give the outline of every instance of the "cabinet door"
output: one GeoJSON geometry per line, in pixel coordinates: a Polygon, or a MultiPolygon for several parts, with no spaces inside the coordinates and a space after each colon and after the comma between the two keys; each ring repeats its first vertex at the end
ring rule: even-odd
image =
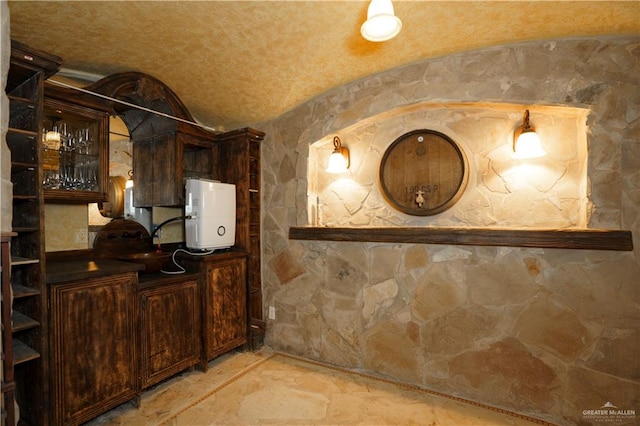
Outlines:
{"type": "Polygon", "coordinates": [[[139,207],[149,207],[153,206],[153,193],[155,185],[154,180],[154,169],[153,165],[154,153],[154,140],[150,138],[133,142],[133,176],[134,180],[133,201],[134,206],[139,207]]]}
{"type": "Polygon", "coordinates": [[[134,206],[139,207],[166,206],[184,206],[184,177],[212,179],[213,160],[212,151],[213,142],[207,139],[190,136],[178,132],[161,135],[133,141],[134,200],[134,206]]]}
{"type": "Polygon", "coordinates": [[[223,262],[212,262],[208,264],[206,280],[206,315],[203,332],[205,339],[207,361],[221,354],[246,343],[247,332],[246,289],[246,259],[243,257],[223,262]]]}
{"type": "Polygon", "coordinates": [[[181,283],[159,286],[146,289],[140,292],[141,320],[140,324],[141,332],[141,388],[146,388],[181,371],[198,363],[200,351],[200,332],[197,282],[194,280],[181,283]]]}
{"type": "Polygon", "coordinates": [[[167,206],[175,206],[183,204],[183,187],[180,161],[176,139],[174,134],[168,134],[145,139],[133,141],[134,205],[138,207],[167,206]]]}
{"type": "Polygon", "coordinates": [[[108,158],[108,113],[53,99],[45,98],[42,139],[43,187],[46,201],[75,203],[82,202],[97,202],[106,201],[109,159],[108,158]]]}
{"type": "Polygon", "coordinates": [[[53,424],[79,424],[113,408],[137,396],[136,330],[136,298],[135,287],[137,279],[135,274],[123,274],[80,282],[75,282],[53,286],[51,294],[52,380],[52,393],[53,424]]]}

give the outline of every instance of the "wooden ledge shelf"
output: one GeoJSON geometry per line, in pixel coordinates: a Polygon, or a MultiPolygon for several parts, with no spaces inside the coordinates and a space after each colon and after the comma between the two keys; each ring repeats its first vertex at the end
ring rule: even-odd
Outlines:
{"type": "Polygon", "coordinates": [[[633,251],[632,232],[625,230],[588,229],[517,229],[495,228],[459,228],[397,227],[369,227],[363,228],[302,226],[289,228],[289,238],[296,240],[314,240],[356,242],[373,242],[460,245],[522,247],[535,248],[553,248],[628,251],[633,251]]]}

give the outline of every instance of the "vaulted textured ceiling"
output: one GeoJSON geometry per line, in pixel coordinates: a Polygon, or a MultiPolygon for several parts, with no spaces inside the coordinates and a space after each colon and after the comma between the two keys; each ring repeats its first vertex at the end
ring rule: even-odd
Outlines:
{"type": "Polygon", "coordinates": [[[209,126],[229,129],[256,124],[271,119],[332,88],[368,75],[425,59],[477,48],[522,41],[591,35],[640,34],[640,1],[394,1],[396,15],[403,21],[403,29],[395,39],[382,43],[369,42],[360,37],[359,29],[366,16],[369,1],[9,1],[11,37],[33,47],[62,57],[64,69],[105,76],[120,71],[140,71],[158,78],[174,90],[196,119],[209,126]]]}

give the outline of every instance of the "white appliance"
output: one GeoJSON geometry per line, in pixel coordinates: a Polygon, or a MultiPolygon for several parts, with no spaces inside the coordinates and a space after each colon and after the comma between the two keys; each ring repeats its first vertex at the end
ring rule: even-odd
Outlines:
{"type": "Polygon", "coordinates": [[[144,226],[148,233],[152,233],[152,226],[151,209],[135,207],[133,203],[133,187],[126,187],[124,191],[124,218],[129,220],[133,220],[139,223],[144,226]]]}
{"type": "Polygon", "coordinates": [[[187,248],[198,250],[212,250],[228,248],[235,244],[236,221],[236,194],[235,185],[207,179],[186,179],[185,190],[185,236],[187,248]]]}

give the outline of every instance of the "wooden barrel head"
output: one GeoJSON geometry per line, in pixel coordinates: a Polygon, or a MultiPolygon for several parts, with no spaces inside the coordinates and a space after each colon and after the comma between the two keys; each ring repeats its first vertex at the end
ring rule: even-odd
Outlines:
{"type": "Polygon", "coordinates": [[[391,144],[383,156],[379,171],[381,189],[387,201],[395,208],[410,215],[425,216],[437,214],[451,207],[461,196],[467,184],[468,174],[466,157],[456,143],[444,134],[431,130],[415,130],[402,135],[391,144]]]}

